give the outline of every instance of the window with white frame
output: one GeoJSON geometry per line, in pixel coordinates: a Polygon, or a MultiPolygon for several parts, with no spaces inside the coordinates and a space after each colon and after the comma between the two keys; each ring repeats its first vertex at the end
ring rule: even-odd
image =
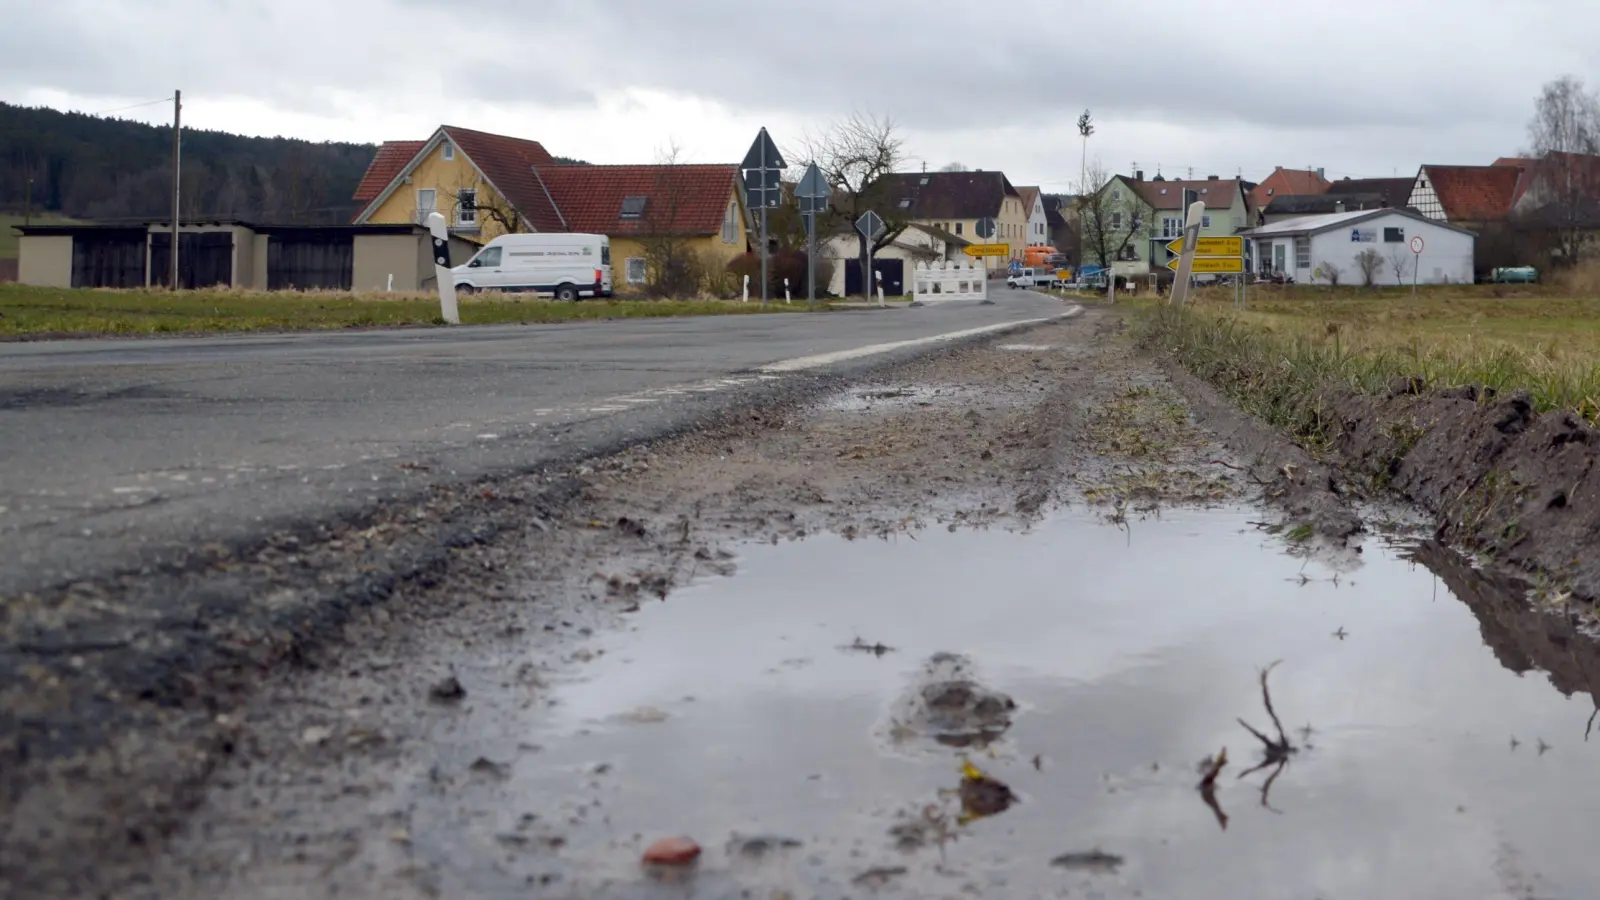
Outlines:
{"type": "Polygon", "coordinates": [[[625,272],[626,282],[631,285],[643,285],[646,280],[646,262],[644,258],[636,257],[630,257],[625,260],[625,272]]]}
{"type": "Polygon", "coordinates": [[[417,190],[417,213],[419,222],[425,221],[427,216],[437,209],[437,196],[436,189],[430,188],[422,188],[417,190]]]}
{"type": "Polygon", "coordinates": [[[1297,237],[1294,242],[1296,270],[1302,270],[1311,268],[1311,254],[1310,241],[1308,237],[1297,237]]]}
{"type": "Polygon", "coordinates": [[[1113,211],[1110,217],[1110,225],[1113,230],[1120,230],[1123,226],[1123,215],[1121,211],[1113,211]]]}
{"type": "Polygon", "coordinates": [[[465,189],[457,192],[457,203],[455,213],[457,226],[474,226],[478,225],[476,198],[476,189],[465,189]]]}
{"type": "Polygon", "coordinates": [[[722,231],[722,239],[724,243],[736,243],[738,235],[738,210],[737,203],[731,201],[725,213],[722,231]]]}
{"type": "Polygon", "coordinates": [[[1164,217],[1162,225],[1162,237],[1165,239],[1174,239],[1182,236],[1183,232],[1183,220],[1176,217],[1164,217]]]}
{"type": "Polygon", "coordinates": [[[447,141],[442,144],[441,149],[442,159],[446,161],[453,161],[455,158],[455,149],[451,143],[447,141]]]}

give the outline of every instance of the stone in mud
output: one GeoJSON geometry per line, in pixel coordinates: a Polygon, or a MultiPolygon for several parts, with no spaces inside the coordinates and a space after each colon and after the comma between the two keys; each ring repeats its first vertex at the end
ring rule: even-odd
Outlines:
{"type": "Polygon", "coordinates": [[[430,690],[430,698],[436,702],[447,703],[453,703],[458,702],[466,696],[466,690],[455,676],[450,676],[435,684],[430,690]]]}
{"type": "Polygon", "coordinates": [[[701,847],[691,839],[684,837],[671,837],[658,840],[645,850],[642,861],[648,865],[684,866],[693,862],[701,855],[701,847]]]}
{"type": "Polygon", "coordinates": [[[1009,696],[986,687],[976,680],[971,662],[963,656],[949,653],[938,653],[931,657],[913,685],[894,705],[890,732],[892,737],[918,735],[931,739],[944,746],[962,748],[987,745],[999,739],[1010,726],[1017,705],[1009,696]]]}
{"type": "Polygon", "coordinates": [[[1052,865],[1071,870],[1085,871],[1098,874],[1116,872],[1124,862],[1123,858],[1117,855],[1095,850],[1062,854],[1051,861],[1052,865]]]}
{"type": "Polygon", "coordinates": [[[778,852],[799,848],[802,844],[801,840],[777,835],[743,836],[735,834],[730,840],[727,849],[730,856],[737,856],[749,859],[761,859],[778,852]]]}

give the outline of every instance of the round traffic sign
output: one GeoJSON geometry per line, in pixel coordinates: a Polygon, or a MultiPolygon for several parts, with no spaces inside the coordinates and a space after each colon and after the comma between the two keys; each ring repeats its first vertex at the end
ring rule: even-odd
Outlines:
{"type": "Polygon", "coordinates": [[[1423,251],[1425,243],[1422,237],[1420,235],[1411,237],[1410,244],[1410,248],[1413,253],[1420,255],[1423,251]]]}

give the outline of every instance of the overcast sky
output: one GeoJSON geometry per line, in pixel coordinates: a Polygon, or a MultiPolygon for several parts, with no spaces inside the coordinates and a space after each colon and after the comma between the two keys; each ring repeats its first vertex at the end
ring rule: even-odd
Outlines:
{"type": "MultiPolygon", "coordinates": [[[[417,0],[51,0],[11,4],[0,32],[0,100],[99,113],[184,91],[186,125],[251,134],[357,141],[426,137],[441,122],[537,139],[554,153],[600,162],[648,162],[675,139],[693,162],[738,161],[762,124],[784,147],[854,110],[890,116],[902,126],[912,167],[956,162],[1006,172],[1014,182],[1067,191],[1079,179],[1081,145],[1074,120],[1089,107],[1098,123],[1088,153],[1116,173],[1137,164],[1149,174],[1264,177],[1275,166],[1323,166],[1332,177],[1410,175],[1420,163],[1485,164],[1521,148],[1539,85],[1568,72],[1600,86],[1600,17],[1593,0],[1016,0],[997,5],[958,0],[821,0],[783,5],[742,0],[549,0],[496,4],[417,0]]],[[[170,121],[170,104],[115,112],[149,121],[170,121]]]]}

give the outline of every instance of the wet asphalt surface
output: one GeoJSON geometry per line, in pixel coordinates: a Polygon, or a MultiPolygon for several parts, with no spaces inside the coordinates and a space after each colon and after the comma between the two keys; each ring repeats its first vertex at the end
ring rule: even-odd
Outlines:
{"type": "Polygon", "coordinates": [[[0,539],[8,546],[9,563],[0,569],[0,596],[152,565],[207,542],[243,540],[273,528],[419,494],[430,486],[531,469],[551,460],[575,458],[696,420],[761,386],[806,374],[760,375],[759,367],[781,361],[1061,313],[1062,301],[1029,292],[1005,292],[994,306],[965,303],[818,315],[687,318],[568,324],[133,340],[83,340],[0,344],[0,539]]]}
{"type": "Polygon", "coordinates": [[[542,751],[493,772],[491,815],[464,789],[412,809],[411,834],[438,877],[440,896],[511,896],[536,884],[540,896],[583,897],[1580,897],[1600,876],[1582,823],[1600,799],[1593,747],[1584,737],[1593,702],[1502,663],[1483,639],[1490,628],[1402,543],[1372,542],[1361,563],[1333,569],[1254,527],[1259,510],[1178,510],[1117,526],[1091,515],[1063,514],[1029,532],[935,530],[889,542],[820,537],[741,553],[737,577],[707,581],[643,610],[628,631],[596,639],[587,662],[550,684],[553,707],[500,727],[542,751]],[[950,747],[899,715],[940,653],[957,655],[982,687],[1015,699],[1010,724],[987,745],[950,747]],[[1001,812],[959,825],[963,760],[1012,787],[1018,802],[1001,812]],[[657,836],[692,835],[706,848],[692,875],[641,872],[638,854],[657,836]],[[1235,719],[1276,735],[1259,695],[1259,670],[1279,659],[1268,684],[1293,751],[1285,764],[1246,774],[1263,760],[1263,747],[1235,719]],[[1209,807],[1197,789],[1197,763],[1226,747],[1228,759],[1209,807]]]}

